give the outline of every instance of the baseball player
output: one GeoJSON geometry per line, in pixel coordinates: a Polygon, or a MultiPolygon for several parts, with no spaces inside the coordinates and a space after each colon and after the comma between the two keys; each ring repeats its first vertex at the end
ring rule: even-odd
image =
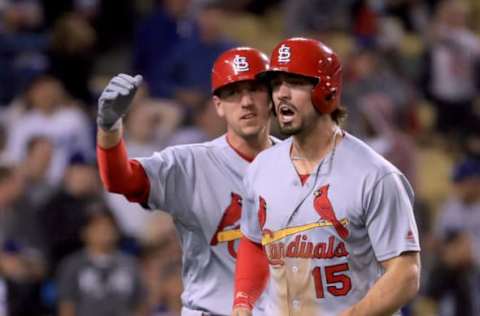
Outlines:
{"type": "Polygon", "coordinates": [[[131,201],[140,203],[148,208],[165,210],[172,215],[181,243],[183,254],[182,274],[184,286],[182,316],[203,315],[229,315],[232,307],[234,270],[237,246],[241,234],[239,227],[244,193],[242,179],[249,164],[260,151],[272,145],[274,141],[269,135],[270,99],[267,86],[254,78],[258,73],[267,70],[268,60],[266,55],[253,48],[235,48],[225,52],[216,60],[212,69],[212,84],[213,102],[219,115],[227,121],[227,133],[211,142],[170,147],[149,157],[128,160],[122,136],[121,122],[142,79],[139,75],[133,77],[123,74],[114,77],[104,90],[99,100],[97,123],[99,127],[97,153],[101,176],[105,187],[111,192],[123,194],[131,201]]]}
{"type": "Polygon", "coordinates": [[[265,315],[310,315],[334,316],[390,315],[398,313],[399,308],[413,298],[419,288],[419,250],[418,233],[412,210],[413,194],[411,187],[402,173],[360,140],[340,129],[338,124],[346,112],[339,105],[342,81],[342,70],[340,62],[335,53],[321,42],[303,38],[292,38],[280,42],[272,53],[270,70],[262,74],[270,83],[275,110],[282,133],[292,136],[283,142],[259,154],[249,167],[244,181],[247,193],[244,198],[241,228],[244,235],[240,244],[237,260],[236,285],[233,316],[250,315],[250,309],[264,286],[269,281],[265,315]]]}

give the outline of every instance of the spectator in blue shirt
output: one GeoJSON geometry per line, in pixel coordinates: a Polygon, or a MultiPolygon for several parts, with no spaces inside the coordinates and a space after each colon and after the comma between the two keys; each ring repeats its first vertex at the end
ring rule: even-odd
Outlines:
{"type": "Polygon", "coordinates": [[[135,73],[141,73],[149,87],[150,93],[153,97],[169,97],[171,94],[164,84],[168,79],[165,73],[165,69],[167,58],[171,53],[176,44],[182,39],[189,39],[193,36],[194,23],[188,16],[190,4],[190,0],[166,0],[164,1],[159,1],[153,13],[143,21],[138,26],[135,36],[133,52],[133,65],[135,73]]]}

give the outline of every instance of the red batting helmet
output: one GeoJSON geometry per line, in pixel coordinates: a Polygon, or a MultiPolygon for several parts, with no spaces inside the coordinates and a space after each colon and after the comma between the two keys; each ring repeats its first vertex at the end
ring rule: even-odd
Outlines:
{"type": "Polygon", "coordinates": [[[268,70],[269,64],[268,56],[256,49],[248,47],[238,47],[226,51],[217,58],[212,68],[211,85],[212,94],[218,89],[229,84],[246,80],[255,80],[257,74],[268,70]]]}
{"type": "Polygon", "coordinates": [[[277,45],[273,51],[270,64],[270,70],[264,73],[267,75],[274,72],[282,72],[291,73],[314,78],[318,80],[312,91],[312,102],[316,109],[321,113],[332,113],[339,104],[342,85],[342,67],[339,58],[330,48],[319,41],[311,39],[297,37],[284,40],[277,45]]]}

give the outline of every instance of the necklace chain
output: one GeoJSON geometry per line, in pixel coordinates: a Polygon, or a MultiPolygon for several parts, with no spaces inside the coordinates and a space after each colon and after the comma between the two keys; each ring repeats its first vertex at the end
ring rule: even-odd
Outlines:
{"type": "Polygon", "coordinates": [[[291,160],[293,161],[306,160],[306,158],[301,156],[291,156],[291,160]]]}
{"type": "MultiPolygon", "coordinates": [[[[339,129],[338,127],[332,132],[331,142],[333,142],[332,154],[333,156],[335,149],[336,145],[335,143],[337,134],[338,134],[339,129]]],[[[296,161],[307,160],[307,158],[303,156],[297,155],[291,155],[291,159],[292,161],[296,161]]],[[[298,153],[298,149],[295,145],[293,141],[292,143],[293,147],[295,148],[298,153]]]]}

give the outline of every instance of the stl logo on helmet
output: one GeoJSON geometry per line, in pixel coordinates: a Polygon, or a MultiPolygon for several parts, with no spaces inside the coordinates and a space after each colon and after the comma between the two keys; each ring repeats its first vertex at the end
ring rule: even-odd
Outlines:
{"type": "Polygon", "coordinates": [[[238,55],[235,55],[234,59],[233,60],[234,71],[237,73],[242,72],[249,71],[249,64],[246,57],[238,55]]]}
{"type": "Polygon", "coordinates": [[[290,49],[290,47],[284,44],[283,44],[279,47],[278,52],[278,62],[281,63],[289,63],[290,61],[291,54],[290,49]]]}

